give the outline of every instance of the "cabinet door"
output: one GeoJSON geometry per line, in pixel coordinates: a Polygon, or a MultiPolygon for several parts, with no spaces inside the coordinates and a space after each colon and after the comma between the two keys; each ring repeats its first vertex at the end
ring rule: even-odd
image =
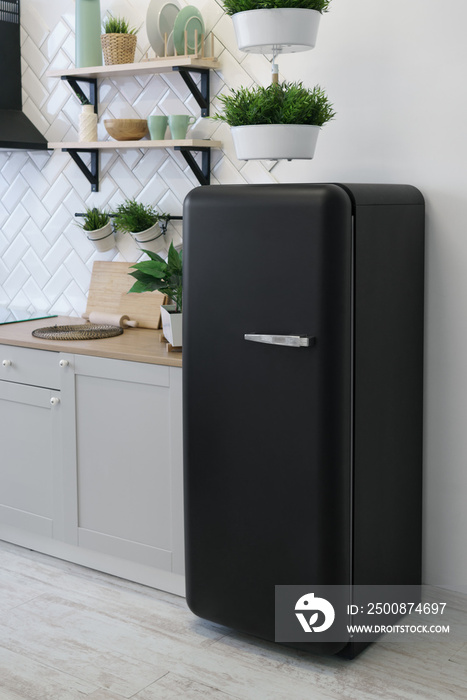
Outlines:
{"type": "Polygon", "coordinates": [[[61,431],[60,392],[53,390],[10,382],[0,381],[0,440],[1,448],[0,491],[0,522],[8,526],[14,526],[43,536],[52,537],[57,508],[60,511],[60,498],[56,488],[60,457],[61,431]]]}
{"type": "Polygon", "coordinates": [[[181,510],[175,503],[172,468],[173,462],[171,408],[173,401],[169,367],[75,355],[76,426],[78,485],[78,538],[80,546],[169,571],[174,570],[173,557],[178,528],[172,524],[176,511],[181,510]]]}

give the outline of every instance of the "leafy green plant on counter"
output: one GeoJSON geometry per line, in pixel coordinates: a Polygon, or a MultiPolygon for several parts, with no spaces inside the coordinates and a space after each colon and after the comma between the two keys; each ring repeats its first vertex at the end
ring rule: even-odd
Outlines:
{"type": "Polygon", "coordinates": [[[224,8],[227,14],[232,15],[240,12],[259,9],[287,8],[304,9],[310,9],[315,10],[321,13],[327,12],[331,0],[223,0],[224,8]]]}
{"type": "Polygon", "coordinates": [[[272,84],[266,87],[258,86],[249,89],[241,87],[237,90],[232,90],[231,94],[218,96],[224,108],[223,114],[216,114],[211,118],[224,121],[231,126],[274,124],[304,124],[321,126],[335,116],[335,112],[324,91],[318,85],[311,89],[304,88],[301,82],[289,83],[284,82],[276,84],[272,84]]]}
{"type": "Polygon", "coordinates": [[[106,225],[109,222],[110,218],[108,213],[95,207],[93,208],[86,208],[86,211],[82,221],[78,221],[78,225],[86,231],[94,231],[99,229],[106,225]]]}
{"type": "Polygon", "coordinates": [[[169,297],[176,306],[176,312],[182,312],[182,297],[183,275],[182,250],[178,253],[172,243],[171,244],[168,253],[167,261],[158,255],[147,250],[143,250],[150,258],[150,260],[140,262],[131,266],[136,270],[128,273],[137,279],[128,293],[140,293],[150,291],[159,291],[169,297]]]}
{"type": "Polygon", "coordinates": [[[127,232],[137,233],[147,230],[160,221],[167,221],[170,217],[168,214],[158,213],[153,206],[140,203],[133,199],[127,199],[124,203],[118,206],[115,213],[114,222],[116,228],[124,233],[127,232]]]}
{"type": "Polygon", "coordinates": [[[139,28],[130,27],[129,22],[125,18],[119,17],[114,17],[110,11],[108,11],[108,16],[103,19],[102,26],[102,33],[107,34],[111,33],[118,34],[137,34],[139,28]]]}

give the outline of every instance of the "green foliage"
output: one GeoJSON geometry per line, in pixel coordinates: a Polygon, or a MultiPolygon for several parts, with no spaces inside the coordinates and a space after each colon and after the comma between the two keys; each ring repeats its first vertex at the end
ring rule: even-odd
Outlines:
{"type": "Polygon", "coordinates": [[[86,212],[83,218],[83,222],[78,224],[80,226],[86,231],[94,231],[103,227],[109,222],[110,218],[108,213],[95,207],[91,209],[86,207],[86,212]]]}
{"type": "Polygon", "coordinates": [[[175,303],[177,312],[182,312],[182,293],[183,275],[182,250],[178,254],[172,242],[168,252],[168,257],[167,262],[160,256],[150,251],[143,250],[151,259],[136,264],[132,266],[136,271],[128,273],[137,279],[128,293],[139,293],[156,290],[168,296],[175,303]]]}
{"type": "Polygon", "coordinates": [[[114,222],[117,229],[125,233],[126,232],[138,233],[146,230],[161,220],[168,220],[170,217],[166,214],[156,212],[153,206],[140,203],[134,200],[127,200],[122,204],[118,206],[115,215],[114,222]]]}
{"type": "Polygon", "coordinates": [[[102,32],[106,34],[111,33],[131,34],[135,34],[140,30],[135,28],[130,28],[129,23],[125,18],[119,17],[114,17],[110,11],[108,11],[108,16],[103,19],[102,26],[102,32]]]}
{"type": "Polygon", "coordinates": [[[224,114],[216,114],[211,118],[227,122],[230,126],[276,124],[304,124],[321,126],[335,116],[332,106],[323,90],[317,85],[311,90],[304,88],[301,82],[293,83],[284,82],[277,84],[272,84],[266,87],[258,86],[248,89],[242,87],[228,95],[219,96],[224,108],[224,114]]]}
{"type": "Polygon", "coordinates": [[[79,101],[82,105],[90,105],[91,103],[86,96],[82,93],[77,92],[76,95],[79,101]]]}
{"type": "Polygon", "coordinates": [[[310,9],[318,11],[321,13],[327,12],[331,0],[224,0],[224,8],[227,14],[232,15],[240,12],[258,9],[287,8],[310,9]]]}

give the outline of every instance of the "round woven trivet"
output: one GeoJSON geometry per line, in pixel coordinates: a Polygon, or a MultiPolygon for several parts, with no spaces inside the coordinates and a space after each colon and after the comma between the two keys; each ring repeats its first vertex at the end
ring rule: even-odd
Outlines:
{"type": "Polygon", "coordinates": [[[111,337],[119,335],[123,333],[123,328],[109,325],[86,323],[88,324],[76,325],[53,326],[40,328],[32,331],[32,335],[36,337],[54,340],[80,340],[99,339],[111,337]]]}

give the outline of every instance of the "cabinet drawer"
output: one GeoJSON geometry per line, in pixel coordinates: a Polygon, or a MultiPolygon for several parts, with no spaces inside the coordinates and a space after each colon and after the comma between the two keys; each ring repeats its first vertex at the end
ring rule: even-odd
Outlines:
{"type": "Polygon", "coordinates": [[[8,381],[49,388],[59,389],[60,383],[60,367],[59,363],[60,357],[59,353],[39,350],[8,345],[0,345],[0,379],[8,381]]]}

